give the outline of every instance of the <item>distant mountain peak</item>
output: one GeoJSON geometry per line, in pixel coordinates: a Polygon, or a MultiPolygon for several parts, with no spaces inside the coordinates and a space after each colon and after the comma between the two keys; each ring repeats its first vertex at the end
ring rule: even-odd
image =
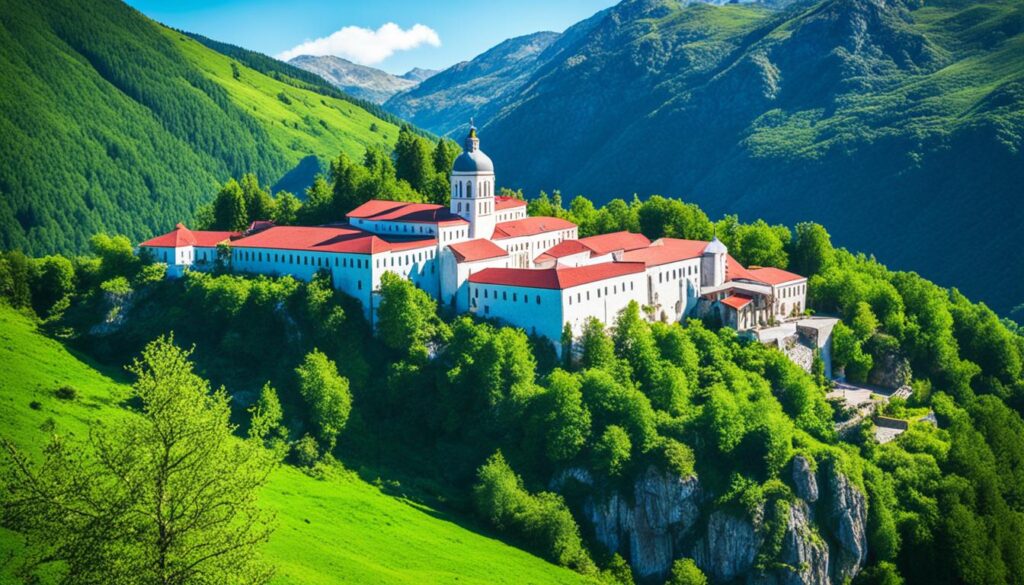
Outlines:
{"type": "Polygon", "coordinates": [[[375,68],[358,64],[343,58],[331,55],[322,56],[300,55],[289,60],[290,64],[320,76],[333,85],[355,97],[367,100],[379,104],[396,94],[414,87],[438,72],[426,69],[414,68],[402,76],[397,76],[375,68]]]}
{"type": "Polygon", "coordinates": [[[427,69],[418,67],[414,67],[404,74],[400,76],[401,78],[419,83],[426,80],[440,72],[440,70],[427,69]]]}

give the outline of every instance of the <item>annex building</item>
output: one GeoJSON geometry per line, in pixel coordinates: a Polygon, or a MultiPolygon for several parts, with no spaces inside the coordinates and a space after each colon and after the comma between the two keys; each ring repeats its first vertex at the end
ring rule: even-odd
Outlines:
{"type": "Polygon", "coordinates": [[[717,237],[710,242],[667,238],[652,241],[640,234],[622,232],[579,238],[577,225],[560,218],[527,216],[526,201],[496,195],[493,161],[480,149],[476,129],[471,127],[462,152],[452,166],[449,206],[372,199],[348,213],[341,223],[314,227],[276,226],[269,222],[256,222],[245,233],[193,231],[180,224],[172,231],[139,244],[168,266],[169,277],[180,276],[184,270],[212,267],[221,244],[227,244],[229,269],[242,273],[291,276],[308,281],[319,271],[328,271],[336,288],[360,300],[367,318],[374,320],[381,276],[390,271],[408,279],[443,304],[457,311],[500,320],[551,339],[557,346],[567,323],[578,336],[591,316],[610,326],[630,301],[638,301],[650,318],[672,321],[717,310],[724,324],[739,330],[753,330],[794,318],[806,308],[806,278],[780,269],[741,266],[717,237]]]}

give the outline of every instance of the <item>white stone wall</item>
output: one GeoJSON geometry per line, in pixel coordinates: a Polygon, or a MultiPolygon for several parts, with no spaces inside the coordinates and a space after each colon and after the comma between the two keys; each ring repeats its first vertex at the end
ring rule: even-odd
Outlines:
{"type": "Polygon", "coordinates": [[[697,300],[700,295],[701,267],[701,258],[693,258],[661,265],[649,267],[647,271],[647,294],[642,300],[638,298],[639,303],[656,307],[654,318],[659,320],[663,317],[669,321],[678,321],[690,312],[696,305],[697,300]]]}
{"type": "Polygon", "coordinates": [[[562,293],[563,311],[563,320],[559,323],[557,336],[551,339],[558,345],[562,328],[566,322],[571,325],[575,336],[581,335],[584,324],[591,317],[595,317],[607,326],[613,325],[619,314],[631,301],[636,300],[642,304],[641,299],[646,293],[646,278],[644,273],[631,274],[565,289],[562,293]]]}
{"type": "Polygon", "coordinates": [[[347,294],[356,298],[362,303],[365,316],[369,319],[370,295],[373,285],[372,256],[365,254],[350,254],[239,247],[232,249],[231,265],[235,271],[272,275],[289,275],[299,280],[308,281],[320,270],[330,270],[334,287],[347,294]]]}
{"type": "Polygon", "coordinates": [[[389,271],[410,280],[419,288],[423,290],[436,299],[440,297],[440,285],[442,277],[442,265],[437,247],[431,246],[409,250],[392,252],[390,251],[373,255],[373,290],[379,289],[381,275],[389,271]]]}
{"type": "Polygon", "coordinates": [[[567,229],[554,231],[535,235],[495,240],[494,243],[508,252],[512,258],[511,267],[524,268],[534,268],[533,260],[538,256],[560,242],[569,239],[577,239],[578,228],[574,227],[567,229]]]}
{"type": "MultiPolygon", "coordinates": [[[[360,218],[352,218],[349,225],[376,234],[395,236],[422,237],[436,237],[438,232],[437,224],[418,222],[382,221],[360,218]]],[[[468,231],[468,225],[462,225],[461,229],[468,231]]]]}
{"type": "Polygon", "coordinates": [[[795,306],[797,313],[802,313],[806,308],[806,288],[807,282],[805,278],[801,280],[778,285],[772,286],[772,293],[775,299],[774,310],[775,315],[780,319],[784,319],[792,314],[795,306]]]}
{"type": "Polygon", "coordinates": [[[469,311],[470,305],[468,287],[468,280],[469,276],[487,268],[511,268],[511,259],[507,256],[493,258],[469,262],[458,262],[455,256],[450,249],[446,248],[440,254],[441,284],[441,293],[440,302],[445,306],[454,306],[457,312],[462,313],[469,311]]]}
{"type": "Polygon", "coordinates": [[[527,218],[527,209],[525,205],[511,208],[500,210],[496,212],[496,222],[501,223],[509,221],[513,221],[527,218]]]}
{"type": "Polygon", "coordinates": [[[443,247],[456,243],[466,241],[473,239],[471,230],[469,224],[459,224],[438,226],[437,240],[439,245],[443,247]]]}
{"type": "Polygon", "coordinates": [[[559,341],[562,327],[562,291],[558,290],[473,283],[469,281],[467,288],[470,311],[481,317],[499,319],[524,330],[528,333],[534,333],[548,337],[557,345],[559,341]]]}

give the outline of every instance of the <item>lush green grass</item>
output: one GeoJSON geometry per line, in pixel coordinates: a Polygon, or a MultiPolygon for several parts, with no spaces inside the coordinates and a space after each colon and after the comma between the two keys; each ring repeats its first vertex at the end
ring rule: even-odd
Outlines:
{"type": "Polygon", "coordinates": [[[341,151],[358,160],[369,145],[383,145],[390,148],[397,138],[398,127],[382,120],[353,104],[274,79],[249,68],[181,33],[161,27],[161,32],[173,43],[183,56],[207,77],[225,89],[233,102],[256,119],[268,131],[271,141],[279,151],[284,152],[292,166],[308,155],[324,157],[334,156],[341,151]],[[241,72],[236,79],[233,73],[232,62],[241,72]],[[376,125],[377,131],[370,131],[370,125],[376,125]],[[282,93],[290,103],[282,102],[282,93]]]}
{"type": "MultiPolygon", "coordinates": [[[[277,512],[277,529],[265,552],[278,569],[277,583],[385,583],[408,584],[433,583],[582,583],[581,577],[495,539],[471,531],[462,520],[413,502],[389,496],[352,474],[339,473],[329,479],[317,480],[287,465],[276,472],[266,490],[264,503],[277,512]]],[[[0,414],[0,433],[23,448],[36,453],[46,436],[47,421],[53,419],[57,431],[84,440],[92,420],[112,421],[131,414],[118,406],[129,394],[123,376],[113,371],[106,375],[59,343],[38,333],[32,320],[5,307],[0,307],[0,414]],[[78,398],[68,401],[57,398],[53,391],[67,384],[78,390],[78,398]],[[38,410],[29,406],[34,400],[41,404],[38,410]]],[[[20,543],[16,534],[0,529],[0,550],[18,550],[20,543]]],[[[0,567],[0,582],[11,582],[10,567],[0,567]]]]}

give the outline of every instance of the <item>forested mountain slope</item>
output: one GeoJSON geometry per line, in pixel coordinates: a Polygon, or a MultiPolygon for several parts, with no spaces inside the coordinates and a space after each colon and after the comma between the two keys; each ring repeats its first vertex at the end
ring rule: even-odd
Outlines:
{"type": "MultiPolygon", "coordinates": [[[[482,109],[477,119],[505,186],[522,187],[531,196],[541,189],[560,189],[567,197],[581,192],[597,200],[656,193],[696,201],[713,216],[728,213],[790,223],[808,218],[826,224],[838,242],[868,252],[897,267],[916,270],[945,285],[956,286],[1006,312],[1024,300],[1024,260],[1018,251],[1024,239],[1020,186],[1024,177],[1024,3],[1008,0],[918,2],[903,0],[829,0],[796,3],[780,11],[758,5],[713,5],[656,0],[628,0],[588,20],[588,34],[558,44],[561,51],[498,99],[501,108],[482,109]]],[[[429,129],[443,133],[429,100],[420,100],[420,111],[400,110],[429,129]]],[[[445,71],[430,81],[436,85],[447,77],[445,71]]]]}
{"type": "Polygon", "coordinates": [[[452,134],[467,123],[472,116],[480,116],[483,121],[489,112],[496,111],[504,96],[513,94],[548,58],[548,49],[562,36],[552,32],[539,32],[507,40],[470,61],[459,63],[429,78],[413,88],[393,96],[384,104],[385,108],[421,126],[439,134],[452,134]]]}
{"type": "Polygon", "coordinates": [[[290,74],[295,69],[283,64],[273,70],[251,68],[243,58],[223,56],[184,34],[163,27],[115,0],[82,3],[59,0],[42,3],[12,0],[0,14],[0,154],[0,246],[38,254],[59,251],[80,251],[91,234],[104,230],[142,239],[180,220],[188,220],[198,205],[211,199],[219,182],[254,171],[263,183],[274,183],[307,156],[329,159],[341,151],[359,158],[367,145],[393,145],[398,133],[394,124],[366,111],[358,101],[290,74]]]}

